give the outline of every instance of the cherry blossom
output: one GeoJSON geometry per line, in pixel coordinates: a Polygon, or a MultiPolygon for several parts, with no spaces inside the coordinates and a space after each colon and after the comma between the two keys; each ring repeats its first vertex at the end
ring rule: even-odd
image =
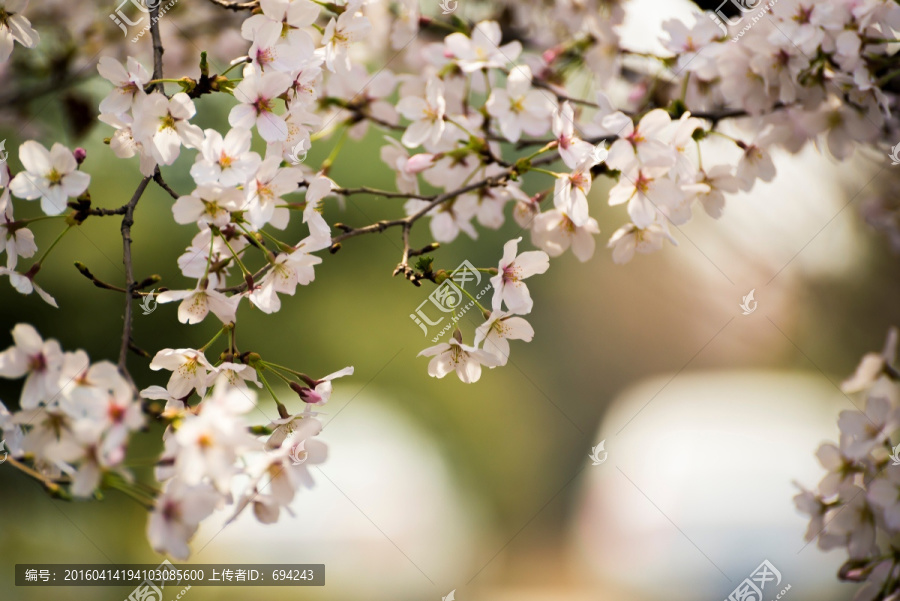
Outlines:
{"type": "Polygon", "coordinates": [[[197,149],[203,142],[203,133],[201,128],[188,122],[196,113],[194,102],[184,93],[178,93],[169,98],[157,91],[145,96],[139,96],[136,100],[133,136],[148,148],[157,162],[164,165],[171,165],[179,155],[181,146],[197,149]]]}
{"type": "Polygon", "coordinates": [[[474,344],[477,348],[480,345],[486,351],[496,356],[500,361],[499,366],[506,365],[510,353],[509,340],[522,340],[529,343],[533,338],[534,331],[530,324],[523,318],[510,313],[495,311],[487,321],[476,329],[474,344]]]}
{"type": "Polygon", "coordinates": [[[282,196],[297,189],[304,175],[297,169],[280,167],[281,158],[276,155],[268,157],[261,162],[256,172],[249,180],[244,190],[245,200],[241,207],[247,209],[249,221],[254,227],[259,228],[268,223],[279,229],[286,227],[290,217],[288,210],[277,205],[282,202],[282,196]]]}
{"type": "Polygon", "coordinates": [[[325,28],[322,40],[322,55],[329,71],[335,71],[336,67],[341,67],[346,70],[350,68],[349,48],[352,43],[365,37],[371,29],[371,24],[361,11],[363,0],[351,0],[345,6],[343,12],[336,19],[332,18],[325,28]]]}
{"type": "Polygon", "coordinates": [[[575,132],[575,125],[574,110],[569,102],[565,102],[559,106],[558,110],[553,116],[552,130],[558,144],[560,156],[568,167],[574,169],[593,149],[591,144],[580,139],[575,132]]]}
{"type": "Polygon", "coordinates": [[[587,196],[590,192],[592,181],[591,169],[605,159],[608,153],[602,144],[594,148],[580,159],[571,174],[564,175],[557,178],[554,191],[554,204],[556,208],[566,212],[576,226],[584,226],[590,218],[588,213],[589,209],[587,196]]]}
{"type": "Polygon", "coordinates": [[[492,353],[464,344],[454,338],[448,343],[442,343],[419,352],[418,356],[432,357],[428,366],[428,372],[431,377],[442,378],[449,373],[455,371],[462,382],[467,384],[476,382],[481,378],[482,366],[493,367],[500,365],[500,359],[492,353]]]}
{"type": "Polygon", "coordinates": [[[33,232],[29,229],[14,221],[12,214],[12,206],[10,203],[0,217],[0,253],[6,250],[7,256],[6,267],[11,270],[15,269],[19,256],[27,258],[32,257],[37,250],[33,232]]]}
{"type": "Polygon", "coordinates": [[[613,249],[613,261],[618,264],[623,264],[631,261],[635,253],[647,254],[660,250],[666,240],[677,246],[677,242],[669,232],[665,221],[656,220],[645,228],[641,228],[634,224],[628,223],[617,230],[609,240],[608,247],[613,249]]]}
{"type": "Polygon", "coordinates": [[[207,286],[206,288],[198,288],[194,290],[168,290],[159,294],[156,300],[160,303],[167,303],[181,300],[178,310],[178,319],[181,323],[194,324],[202,322],[210,311],[223,323],[234,322],[238,303],[242,297],[236,295],[229,297],[207,286]]]}
{"type": "Polygon", "coordinates": [[[445,129],[444,115],[446,107],[446,102],[443,95],[443,85],[436,77],[428,80],[425,90],[425,98],[410,96],[402,98],[397,106],[398,111],[406,118],[413,122],[407,128],[402,137],[403,144],[411,149],[429,141],[435,145],[441,138],[445,129]]]}
{"type": "Polygon", "coordinates": [[[183,398],[195,389],[199,395],[204,395],[210,383],[211,374],[215,371],[202,352],[192,349],[163,349],[156,354],[150,364],[152,370],[164,369],[173,372],[166,387],[170,395],[176,398],[183,398]]]}
{"type": "Polygon", "coordinates": [[[523,132],[536,137],[546,132],[550,124],[550,116],[553,110],[553,103],[546,93],[531,88],[532,75],[528,66],[520,66],[512,69],[507,80],[506,89],[497,89],[492,92],[485,105],[489,114],[497,119],[501,131],[505,138],[512,142],[518,142],[523,132]]]}
{"type": "Polygon", "coordinates": [[[137,97],[144,95],[144,89],[152,77],[145,67],[135,58],[129,56],[126,61],[127,67],[112,57],[104,56],[98,61],[98,70],[101,76],[114,85],[113,89],[100,104],[100,112],[118,115],[126,112],[131,109],[137,97]]]}
{"type": "Polygon", "coordinates": [[[529,291],[523,280],[534,275],[546,272],[549,267],[549,257],[542,251],[528,251],[518,254],[518,247],[521,237],[508,241],[504,246],[504,252],[498,268],[498,274],[490,279],[494,290],[492,302],[492,311],[500,311],[501,303],[505,304],[511,313],[523,315],[531,311],[533,304],[529,291]]]}
{"type": "Polygon", "coordinates": [[[169,554],[176,558],[185,559],[189,557],[190,553],[188,542],[196,532],[201,521],[210,515],[220,505],[221,496],[208,484],[191,486],[178,479],[169,482],[157,502],[156,508],[150,515],[147,525],[147,535],[151,545],[156,552],[169,554]]]}
{"type": "Polygon", "coordinates": [[[303,401],[312,405],[323,405],[329,401],[333,390],[332,380],[353,374],[355,369],[351,366],[328,375],[318,380],[308,381],[309,387],[291,386],[299,395],[303,401]]]}
{"type": "Polygon", "coordinates": [[[44,341],[35,328],[27,324],[18,324],[12,331],[14,345],[0,354],[0,377],[11,379],[25,378],[20,403],[23,409],[32,409],[43,403],[50,403],[60,391],[59,379],[63,357],[59,343],[54,340],[44,341]]]}
{"type": "Polygon", "coordinates": [[[330,243],[330,239],[310,237],[299,244],[294,251],[279,254],[271,268],[249,295],[250,302],[265,313],[274,313],[281,309],[281,302],[277,293],[295,295],[297,285],[307,285],[313,281],[315,277],[314,266],[321,263],[322,259],[309,253],[328,247],[330,243]]]}
{"type": "Polygon", "coordinates": [[[174,219],[177,223],[185,224],[198,222],[223,227],[230,222],[232,211],[238,211],[244,207],[244,199],[240,191],[233,188],[229,188],[216,184],[200,184],[191,195],[180,197],[175,203],[172,208],[174,219]]]}
{"type": "Polygon", "coordinates": [[[244,184],[257,169],[261,160],[258,154],[250,150],[252,137],[250,130],[234,127],[223,137],[217,130],[210,129],[204,130],[204,138],[197,160],[191,168],[190,173],[197,184],[218,183],[227,187],[244,184]]]}
{"type": "Polygon", "coordinates": [[[255,126],[261,137],[267,142],[283,141],[287,139],[288,129],[284,117],[275,113],[275,99],[285,93],[291,85],[291,77],[282,72],[261,72],[253,65],[247,65],[244,70],[244,79],[234,88],[234,96],[240,103],[231,110],[228,119],[231,126],[247,129],[255,126]]]}
{"type": "Polygon", "coordinates": [[[462,70],[466,73],[493,67],[497,68],[503,67],[517,59],[522,50],[521,42],[515,41],[500,46],[502,36],[499,24],[493,21],[482,21],[476,25],[470,37],[460,33],[452,33],[445,38],[444,42],[449,53],[456,61],[462,70]]]}
{"type": "Polygon", "coordinates": [[[55,143],[49,151],[40,143],[33,141],[27,141],[19,147],[19,157],[26,170],[17,174],[9,183],[9,189],[15,196],[28,200],[41,199],[41,210],[48,215],[57,215],[65,211],[67,199],[81,195],[89,187],[91,176],[78,170],[78,165],[71,151],[61,144],[55,143]]]}
{"type": "Polygon", "coordinates": [[[21,13],[27,8],[28,0],[4,0],[0,7],[0,63],[6,62],[9,58],[15,41],[27,48],[34,48],[39,41],[39,35],[32,27],[30,21],[21,13]]]}
{"type": "Polygon", "coordinates": [[[594,236],[600,233],[599,225],[595,219],[589,217],[583,225],[576,225],[572,219],[564,212],[557,209],[553,209],[535,216],[532,228],[532,241],[534,245],[540,248],[551,257],[558,257],[571,247],[573,254],[582,262],[586,262],[593,256],[596,244],[594,236]]]}

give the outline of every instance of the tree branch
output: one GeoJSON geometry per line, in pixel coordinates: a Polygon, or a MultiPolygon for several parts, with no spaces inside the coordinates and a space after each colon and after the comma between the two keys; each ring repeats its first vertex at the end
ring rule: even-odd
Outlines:
{"type": "Polygon", "coordinates": [[[153,177],[154,181],[174,199],[178,200],[181,196],[176,192],[166,183],[162,177],[161,172],[157,169],[153,177]]]}
{"type": "Polygon", "coordinates": [[[393,192],[372,188],[365,186],[354,188],[340,188],[333,190],[333,193],[346,196],[358,194],[368,194],[390,198],[401,198],[427,200],[432,200],[437,196],[433,195],[422,195],[410,193],[393,192]]]}
{"type": "MultiPolygon", "coordinates": [[[[150,28],[153,50],[153,59],[154,65],[152,79],[157,80],[163,78],[163,57],[164,51],[159,30],[159,2],[155,7],[150,10],[150,15],[151,24],[150,28]]],[[[151,90],[163,90],[163,83],[158,83],[151,86],[151,90]]]]}
{"type": "Polygon", "coordinates": [[[125,296],[125,310],[123,330],[118,363],[119,371],[129,382],[136,391],[136,386],[127,369],[127,359],[129,347],[131,343],[131,336],[133,323],[132,300],[132,294],[135,288],[131,247],[132,243],[131,230],[135,208],[152,177],[144,177],[126,207],[121,226],[121,233],[123,241],[123,262],[125,266],[126,277],[125,296]]]}

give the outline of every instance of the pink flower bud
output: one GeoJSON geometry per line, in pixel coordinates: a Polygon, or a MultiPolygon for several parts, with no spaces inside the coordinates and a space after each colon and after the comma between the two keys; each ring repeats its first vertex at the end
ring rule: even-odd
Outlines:
{"type": "Polygon", "coordinates": [[[87,152],[83,147],[78,147],[73,150],[73,155],[76,161],[79,165],[83,163],[87,156],[87,152]]]}
{"type": "Polygon", "coordinates": [[[421,153],[412,156],[408,159],[404,168],[404,171],[411,174],[416,174],[426,170],[434,164],[434,155],[426,153],[421,153]]]}

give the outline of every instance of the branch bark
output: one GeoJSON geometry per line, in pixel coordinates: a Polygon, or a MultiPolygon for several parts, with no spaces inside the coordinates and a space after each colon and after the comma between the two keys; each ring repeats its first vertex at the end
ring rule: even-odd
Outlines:
{"type": "Polygon", "coordinates": [[[131,231],[135,207],[143,194],[152,177],[144,177],[126,207],[121,226],[121,233],[123,241],[123,261],[126,273],[125,300],[125,310],[123,330],[118,363],[118,369],[137,392],[137,388],[127,368],[127,360],[132,331],[133,319],[132,294],[135,288],[131,244],[132,246],[131,231]]]}
{"type": "MultiPolygon", "coordinates": [[[[126,275],[125,296],[125,310],[122,337],[118,362],[118,369],[122,375],[130,384],[136,397],[138,393],[137,387],[127,368],[128,352],[132,345],[131,339],[133,324],[133,293],[135,289],[134,272],[133,268],[131,228],[134,223],[134,212],[137,204],[154,175],[143,178],[125,208],[121,226],[121,234],[123,242],[123,260],[126,275]]],[[[159,2],[150,12],[150,27],[153,50],[153,79],[161,79],[163,75],[163,57],[164,51],[159,30],[159,2]]],[[[162,89],[162,84],[155,84],[152,89],[162,89]]],[[[155,175],[160,175],[157,167],[155,175]]]]}

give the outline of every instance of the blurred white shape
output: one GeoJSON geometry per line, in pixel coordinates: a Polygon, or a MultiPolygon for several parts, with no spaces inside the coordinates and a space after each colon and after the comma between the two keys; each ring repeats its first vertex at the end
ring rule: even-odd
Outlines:
{"type": "MultiPolygon", "coordinates": [[[[338,407],[329,405],[321,419],[326,425],[318,439],[328,444],[330,456],[320,469],[310,468],[316,487],[299,492],[291,506],[294,516],[283,514],[278,523],[267,527],[257,522],[249,510],[223,530],[226,514],[204,524],[192,548],[202,551],[190,559],[197,563],[325,563],[328,598],[364,598],[371,601],[404,598],[441,598],[437,588],[464,573],[474,550],[478,508],[472,506],[460,485],[452,480],[446,461],[432,440],[402,413],[361,394],[337,416],[338,407]]],[[[306,588],[302,594],[324,594],[306,588]]],[[[266,589],[277,596],[281,589],[266,589]]]]}
{"type": "Polygon", "coordinates": [[[803,549],[806,520],[793,506],[794,480],[812,488],[825,473],[813,457],[818,444],[837,435],[836,421],[839,411],[853,408],[849,400],[822,376],[760,371],[682,374],[666,385],[671,375],[648,380],[625,392],[613,405],[598,434],[607,439],[611,459],[602,470],[584,470],[585,481],[572,529],[577,557],[599,590],[625,591],[630,599],[723,599],[766,558],[784,574],[784,584],[792,583],[791,600],[828,599],[839,590],[835,575],[841,557],[837,554],[824,555],[813,543],[803,549]]]}

